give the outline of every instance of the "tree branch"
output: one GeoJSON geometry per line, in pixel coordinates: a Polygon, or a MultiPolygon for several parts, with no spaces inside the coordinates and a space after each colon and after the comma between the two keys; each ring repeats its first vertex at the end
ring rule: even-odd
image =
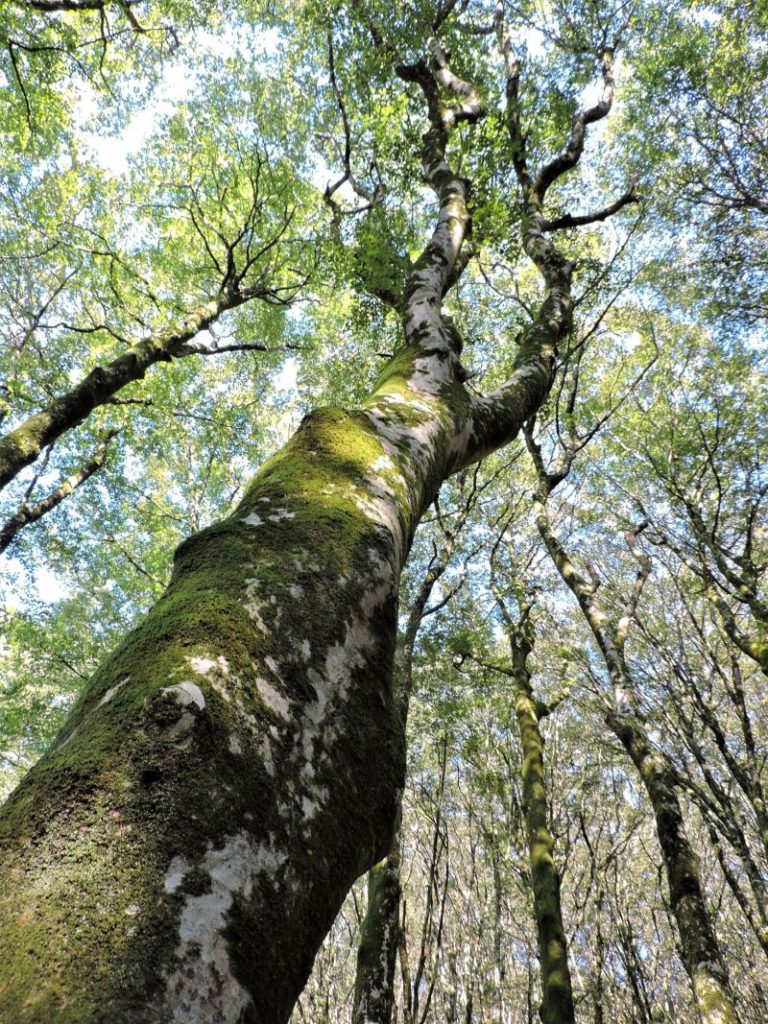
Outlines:
{"type": "Polygon", "coordinates": [[[560,177],[577,165],[583,152],[587,126],[606,117],[612,107],[615,85],[613,74],[613,50],[607,47],[602,54],[602,67],[603,89],[601,97],[597,104],[578,113],[572,121],[570,137],[565,149],[541,168],[533,189],[541,205],[549,187],[560,177]]]}
{"type": "Polygon", "coordinates": [[[111,429],[104,437],[90,461],[82,468],[69,476],[62,484],[44,498],[32,505],[28,505],[25,499],[14,514],[0,529],[0,554],[5,551],[22,529],[39,520],[59,505],[103,466],[106,459],[108,447],[111,441],[118,433],[118,429],[111,429]]]}
{"type": "Polygon", "coordinates": [[[642,198],[636,191],[636,186],[638,179],[638,175],[632,175],[627,191],[613,203],[603,209],[588,214],[578,215],[567,214],[552,220],[544,220],[542,224],[542,231],[550,232],[583,226],[593,223],[604,221],[629,204],[641,202],[642,198]]]}

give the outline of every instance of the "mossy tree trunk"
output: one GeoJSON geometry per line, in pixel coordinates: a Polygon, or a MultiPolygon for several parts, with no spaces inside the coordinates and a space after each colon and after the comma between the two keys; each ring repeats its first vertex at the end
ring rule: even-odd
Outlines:
{"type": "Polygon", "coordinates": [[[520,737],[522,761],[523,802],[525,815],[542,986],[542,998],[538,1014],[543,1024],[574,1024],[575,1015],[566,936],[563,924],[560,894],[560,876],[555,860],[554,839],[548,825],[548,805],[544,764],[544,740],[540,726],[540,709],[533,697],[526,659],[532,648],[529,640],[522,635],[517,635],[513,644],[513,676],[515,683],[515,709],[520,737]]]}
{"type": "Polygon", "coordinates": [[[666,757],[650,743],[644,724],[625,708],[621,713],[609,713],[607,721],[634,764],[641,778],[654,814],[657,833],[670,892],[670,902],[679,930],[682,955],[691,980],[702,1024],[739,1024],[723,959],[710,920],[701,886],[698,858],[688,839],[677,791],[674,772],[666,757]]]}
{"type": "MultiPolygon", "coordinates": [[[[368,875],[367,908],[362,924],[357,960],[352,1018],[353,1024],[390,1024],[394,1005],[394,979],[397,951],[400,940],[400,811],[390,851],[386,858],[371,868],[368,875]]],[[[444,543],[434,552],[410,609],[402,638],[395,674],[395,692],[404,734],[413,690],[413,659],[418,632],[425,617],[444,605],[461,585],[461,581],[433,608],[427,607],[435,586],[445,573],[450,563],[456,541],[485,486],[478,487],[476,472],[469,492],[449,527],[443,522],[444,543]]]]}
{"type": "Polygon", "coordinates": [[[515,583],[519,612],[515,618],[509,610],[503,594],[494,583],[496,601],[504,622],[512,654],[511,665],[492,663],[473,657],[480,664],[512,679],[521,758],[522,803],[525,821],[542,992],[539,1014],[542,1024],[574,1024],[575,1012],[567,942],[563,921],[560,891],[560,876],[555,859],[555,841],[549,826],[549,807],[545,769],[545,743],[540,721],[555,708],[534,697],[528,662],[535,640],[535,629],[531,620],[532,602],[524,599],[521,588],[515,583]]]}
{"type": "MultiPolygon", "coordinates": [[[[8,1020],[49,1024],[111,1022],[286,1022],[318,949],[353,880],[388,853],[403,781],[403,729],[392,686],[399,578],[417,523],[445,477],[513,437],[549,390],[557,343],[570,324],[570,264],[558,264],[538,318],[507,385],[480,399],[464,390],[459,337],[440,309],[469,226],[465,182],[449,168],[444,150],[454,123],[479,117],[480,106],[461,89],[457,107],[438,105],[436,77],[419,81],[430,102],[431,126],[425,137],[424,170],[440,201],[436,227],[406,286],[403,347],[390,360],[369,399],[357,410],[320,409],[307,416],[291,441],[262,468],[234,513],[182,543],[175,555],[171,585],[145,620],[98,670],[54,745],[7,802],[0,817],[0,1003],[8,1020]]],[[[432,67],[445,89],[446,61],[435,49],[432,67]]]]}
{"type": "Polygon", "coordinates": [[[394,978],[399,938],[399,917],[401,896],[399,830],[396,830],[392,848],[388,856],[370,869],[368,876],[367,909],[362,925],[357,960],[352,1020],[353,1024],[387,1024],[391,1021],[394,1003],[394,978]]]}

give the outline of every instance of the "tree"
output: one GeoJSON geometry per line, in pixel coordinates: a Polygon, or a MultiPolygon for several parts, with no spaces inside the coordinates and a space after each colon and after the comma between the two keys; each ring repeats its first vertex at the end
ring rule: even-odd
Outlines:
{"type": "MultiPolygon", "coordinates": [[[[576,598],[600,649],[613,690],[612,698],[606,701],[606,719],[640,775],[656,818],[658,839],[669,886],[672,909],[678,925],[683,958],[691,980],[702,1021],[739,1021],[726,968],[705,903],[698,868],[698,858],[686,834],[683,813],[678,797],[676,774],[672,765],[651,739],[639,705],[638,690],[625,656],[627,634],[651,569],[649,559],[638,553],[639,567],[635,582],[620,619],[606,614],[597,595],[600,581],[593,568],[591,580],[581,573],[552,529],[546,508],[552,492],[568,475],[574,457],[584,439],[576,439],[566,448],[562,461],[549,473],[545,467],[540,450],[528,427],[527,439],[536,467],[539,484],[534,499],[534,514],[541,537],[562,578],[576,598]]],[[[628,533],[628,542],[634,551],[641,525],[628,533]]]]}
{"type": "MultiPolygon", "coordinates": [[[[74,712],[2,810],[2,1005],[14,1020],[286,1020],[353,880],[389,855],[370,877],[354,1013],[385,1022],[399,997],[407,1020],[511,1019],[588,1006],[597,1020],[694,1019],[675,948],[673,919],[702,1013],[713,985],[724,1011],[751,1023],[764,997],[733,941],[745,914],[759,945],[762,853],[752,833],[765,785],[747,661],[761,638],[764,492],[759,463],[710,427],[707,387],[696,420],[706,457],[672,424],[673,469],[659,458],[660,392],[670,394],[683,321],[736,376],[735,343],[711,345],[728,316],[750,330],[762,308],[735,288],[705,302],[706,282],[681,287],[679,263],[667,268],[658,252],[692,205],[702,228],[696,255],[703,273],[734,223],[757,238],[761,229],[749,156],[758,128],[733,91],[707,78],[693,54],[701,20],[682,6],[448,3],[232,6],[211,11],[128,3],[9,5],[3,16],[11,155],[7,160],[4,297],[5,538],[23,568],[65,551],[80,579],[79,608],[99,607],[89,589],[101,557],[119,577],[103,601],[107,622],[74,657],[68,615],[27,608],[13,617],[6,648],[16,700],[7,756],[31,761],[51,726],[23,715],[33,696],[52,718],[76,689],[74,712]],[[681,605],[712,612],[694,642],[661,629],[663,593],[643,575],[628,617],[638,623],[625,659],[623,622],[609,621],[622,595],[610,573],[597,644],[620,637],[619,681],[644,709],[603,729],[604,674],[580,626],[571,621],[534,537],[508,543],[513,572],[542,617],[533,650],[524,596],[508,629],[525,759],[516,748],[513,706],[489,665],[509,665],[491,569],[473,566],[510,523],[508,497],[532,488],[531,478],[501,460],[477,503],[454,502],[431,559],[424,520],[438,490],[511,441],[536,416],[592,457],[557,494],[588,547],[586,575],[564,572],[586,607],[602,540],[637,526],[637,502],[649,502],[642,536],[695,576],[679,588],[681,605]],[[193,94],[157,116],[155,131],[124,173],[108,174],[79,138],[77,90],[102,97],[118,130],[142,107],[127,81],[168,90],[183,71],[193,94]],[[286,438],[271,393],[273,370],[290,350],[315,402],[286,438]],[[643,92],[663,91],[691,150],[661,152],[658,110],[643,92]],[[31,687],[39,661],[24,656],[50,622],[49,682],[31,687]],[[408,716],[419,792],[402,805],[408,716]],[[724,770],[743,794],[739,825],[725,821],[724,770]],[[537,716],[575,669],[575,694],[555,716],[537,716]],[[621,754],[624,745],[639,765],[661,765],[643,794],[621,754]],[[401,589],[414,598],[398,661],[397,624],[401,589]],[[623,61],[628,83],[618,118],[606,121],[623,61]],[[474,652],[460,687],[446,649],[474,652]],[[652,829],[654,814],[670,880],[662,885],[652,829]],[[716,664],[705,692],[690,664],[716,664]],[[109,657],[98,657],[127,622],[134,627],[109,657]],[[396,923],[399,856],[407,895],[396,923]],[[651,339],[665,369],[642,363],[651,339]],[[391,935],[398,932],[400,980],[394,978],[391,935]],[[163,553],[180,541],[169,583],[163,553]],[[725,908],[715,936],[710,914],[714,898],[725,908]],[[699,117],[701,108],[727,111],[715,125],[699,117]],[[268,446],[277,452],[243,485],[268,446]],[[418,635],[430,598],[438,611],[418,635]],[[696,929],[684,926],[693,893],[696,929]],[[413,903],[412,873],[425,895],[413,903]]],[[[732,63],[741,85],[761,79],[760,60],[741,60],[759,34],[722,5],[720,40],[740,24],[732,63]]],[[[760,419],[745,429],[725,387],[722,422],[755,438],[760,419]]],[[[761,268],[758,245],[739,264],[757,288],[761,268]]],[[[331,1018],[338,983],[314,1001],[317,1017],[331,1018]]]]}
{"type": "MultiPolygon", "coordinates": [[[[558,345],[571,329],[571,263],[546,236],[560,225],[544,217],[548,190],[580,161],[588,125],[607,115],[611,103],[613,42],[602,45],[603,97],[574,116],[565,150],[531,171],[518,98],[519,69],[500,9],[494,28],[506,68],[508,150],[520,185],[522,245],[542,275],[546,293],[523,337],[508,381],[484,396],[466,390],[459,332],[441,305],[466,264],[460,259],[471,222],[467,180],[456,170],[454,137],[468,137],[485,112],[473,85],[457,75],[438,36],[457,6],[451,3],[431,13],[432,36],[416,62],[395,64],[398,77],[420,89],[426,111],[421,170],[438,202],[431,238],[403,281],[401,311],[405,342],[386,364],[370,396],[357,409],[321,408],[308,415],[290,442],[263,466],[232,515],[187,539],[176,552],[170,585],[148,616],[96,673],[56,742],[4,807],[6,923],[5,1005],[21,1019],[146,1019],[173,1014],[178,1019],[287,1020],[318,947],[353,879],[388,850],[403,774],[403,739],[391,686],[398,583],[416,526],[444,478],[512,439],[549,392],[558,345]]],[[[253,232],[248,219],[234,239],[218,231],[224,268],[219,294],[238,293],[260,252],[271,250],[278,235],[251,254],[253,232]]],[[[8,434],[12,464],[22,466],[58,435],[49,432],[26,448],[8,434]]],[[[97,403],[100,394],[62,422],[67,428],[97,403]]],[[[192,192],[189,218],[207,230],[192,192]]],[[[182,342],[209,324],[209,313],[187,330],[182,342]]],[[[371,23],[373,46],[390,45],[371,23]]],[[[122,360],[143,368],[131,350],[122,360]]],[[[93,375],[80,386],[94,394],[93,375]]],[[[204,238],[213,265],[220,260],[204,238]]]]}

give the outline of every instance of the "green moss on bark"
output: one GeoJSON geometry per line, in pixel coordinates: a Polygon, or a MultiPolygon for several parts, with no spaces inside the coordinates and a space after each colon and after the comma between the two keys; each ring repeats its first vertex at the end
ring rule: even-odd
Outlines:
{"type": "MultiPolygon", "coordinates": [[[[60,737],[5,807],[0,824],[3,859],[0,998],[14,1021],[163,1020],[164,986],[177,956],[179,916],[186,900],[202,896],[212,881],[197,865],[207,852],[244,828],[258,845],[268,835],[277,849],[290,851],[290,866],[256,878],[251,896],[238,898],[228,914],[233,970],[253,996],[261,1021],[282,1019],[280,1005],[290,1005],[309,970],[316,949],[352,880],[387,847],[403,772],[402,734],[389,687],[396,618],[396,561],[391,532],[371,515],[371,466],[385,454],[380,437],[366,414],[321,410],[307,419],[292,442],[265,465],[234,515],[189,539],[177,550],[170,587],[149,615],[95,675],[60,737]],[[330,732],[301,715],[320,715],[317,683],[328,671],[329,652],[344,665],[343,685],[356,697],[346,707],[329,684],[325,712],[334,725],[330,732]],[[286,959],[270,975],[258,953],[284,933],[286,959]],[[163,880],[175,856],[192,865],[175,891],[166,892],[163,880]],[[263,701],[264,685],[280,690],[290,722],[263,701]],[[359,650],[349,639],[351,624],[361,617],[361,645],[359,650]],[[312,769],[312,790],[296,784],[307,764],[312,769]],[[323,747],[332,741],[335,757],[323,759],[323,747]],[[288,905],[295,928],[284,925],[288,905]]],[[[409,530],[411,497],[395,462],[376,469],[374,482],[397,512],[402,532],[409,530]]]]}

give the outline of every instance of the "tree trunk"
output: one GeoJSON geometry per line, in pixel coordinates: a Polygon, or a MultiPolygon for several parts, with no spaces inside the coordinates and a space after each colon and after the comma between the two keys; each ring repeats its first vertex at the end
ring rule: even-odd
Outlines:
{"type": "Polygon", "coordinates": [[[3,857],[3,1005],[15,1021],[154,1020],[285,1021],[311,967],[314,954],[354,879],[388,852],[403,775],[403,728],[391,687],[399,576],[418,519],[445,475],[467,454],[470,403],[461,386],[451,379],[451,352],[409,347],[393,360],[370,401],[359,411],[321,409],[308,416],[291,442],[265,465],[235,513],[180,545],[170,586],[148,617],[98,671],[60,737],[4,808],[0,829],[3,857]]]}
{"type": "MultiPolygon", "coordinates": [[[[475,402],[457,379],[458,339],[439,314],[446,267],[429,252],[417,267],[406,313],[406,346],[390,361],[374,394],[359,410],[319,409],[306,418],[290,443],[264,466],[234,514],[185,541],[176,552],[171,585],[147,618],[98,671],[58,740],[5,806],[0,823],[2,901],[0,998],[10,1020],[47,1022],[247,1021],[271,1024],[287,1020],[321,942],[353,880],[388,852],[403,775],[403,734],[391,687],[399,576],[417,524],[443,478],[485,450],[483,439],[496,414],[514,433],[548,390],[553,347],[521,366],[495,415],[493,398],[475,402]]],[[[455,218],[437,229],[456,234],[455,218]]]]}
{"type": "Polygon", "coordinates": [[[515,709],[521,742],[523,797],[533,894],[533,905],[539,950],[542,990],[542,1000],[538,1011],[543,1024],[573,1024],[575,1017],[567,944],[562,917],[560,894],[560,878],[554,857],[554,840],[548,825],[548,806],[544,765],[544,743],[526,661],[532,647],[519,636],[513,639],[513,675],[515,686],[515,709]]]}
{"type": "Polygon", "coordinates": [[[574,1024],[575,1014],[567,941],[563,924],[560,890],[560,876],[555,860],[555,842],[549,827],[549,807],[545,773],[544,740],[539,721],[553,709],[534,697],[527,661],[535,641],[535,628],[530,618],[532,604],[523,600],[522,588],[514,584],[519,610],[516,618],[512,616],[500,591],[494,586],[496,601],[505,624],[512,653],[511,667],[496,665],[477,659],[479,663],[511,677],[514,688],[514,705],[520,739],[522,796],[527,839],[542,992],[539,1014],[542,1024],[574,1024]]]}
{"type": "Polygon", "coordinates": [[[391,1021],[394,999],[394,976],[399,938],[400,870],[399,836],[396,834],[394,847],[386,858],[371,868],[368,875],[368,892],[367,911],[362,926],[362,933],[358,951],[352,1019],[352,1024],[387,1024],[391,1021]]]}
{"type": "Polygon", "coordinates": [[[673,771],[665,756],[651,745],[646,736],[645,728],[630,711],[609,713],[607,720],[638,771],[652,807],[670,892],[671,907],[678,926],[682,956],[691,980],[702,1024],[739,1024],[724,962],[711,924],[701,888],[698,859],[687,838],[673,771]]]}
{"type": "MultiPolygon", "coordinates": [[[[394,977],[400,925],[400,834],[401,806],[398,815],[398,822],[387,858],[371,868],[368,877],[368,894],[366,914],[362,924],[357,960],[352,1019],[353,1024],[390,1024],[394,1003],[394,977]]],[[[413,686],[413,663],[416,638],[427,612],[427,604],[436,584],[443,576],[449,564],[457,536],[462,530],[477,499],[478,491],[475,481],[451,531],[444,528],[445,540],[439,552],[435,551],[408,614],[395,674],[395,691],[404,735],[406,729],[413,686]]]]}
{"type": "Polygon", "coordinates": [[[527,440],[537,471],[539,486],[532,502],[538,530],[551,557],[563,580],[574,595],[601,651],[616,697],[616,705],[605,717],[637,769],[654,812],[659,843],[670,890],[671,904],[678,928],[683,960],[690,977],[702,1024],[739,1024],[724,962],[701,890],[697,857],[689,843],[678,798],[674,771],[666,756],[649,741],[645,725],[637,712],[637,691],[624,651],[627,630],[650,569],[648,562],[639,571],[633,594],[622,617],[614,622],[603,610],[596,597],[597,586],[584,578],[553,531],[547,509],[548,496],[561,480],[566,478],[570,466],[567,462],[563,472],[548,474],[544,471],[540,450],[529,435],[527,440]]]}

